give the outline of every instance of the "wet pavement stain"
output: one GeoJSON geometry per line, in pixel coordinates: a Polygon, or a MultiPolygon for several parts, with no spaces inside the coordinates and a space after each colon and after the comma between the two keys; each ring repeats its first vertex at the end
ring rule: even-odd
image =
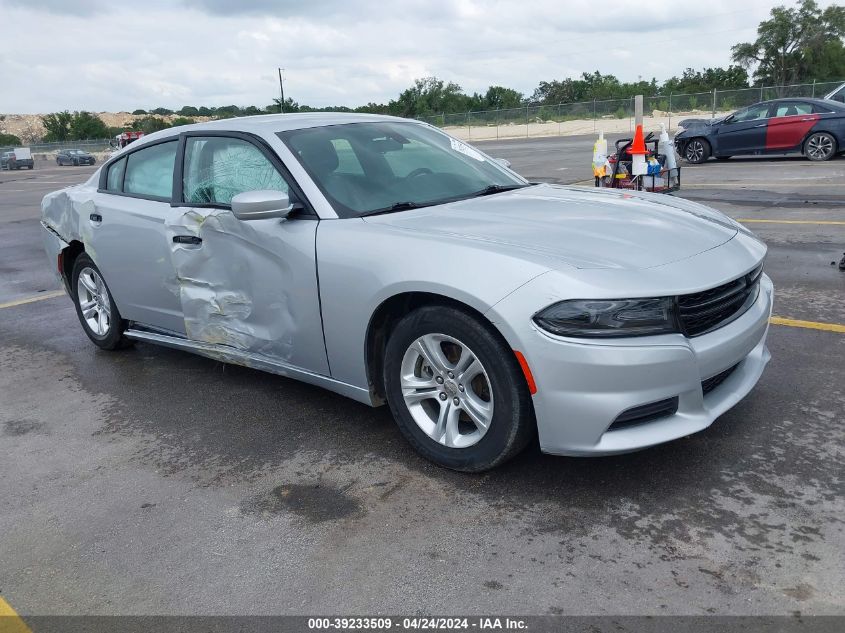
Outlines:
{"type": "Polygon", "coordinates": [[[7,436],[22,436],[31,433],[36,433],[43,432],[45,425],[41,422],[25,419],[23,420],[13,420],[5,422],[3,426],[3,434],[7,436]]]}
{"type": "Polygon", "coordinates": [[[362,515],[363,509],[360,503],[341,490],[322,484],[289,484],[277,486],[267,493],[250,499],[241,505],[241,513],[251,515],[275,515],[287,512],[291,512],[311,523],[322,523],[362,515]]]}

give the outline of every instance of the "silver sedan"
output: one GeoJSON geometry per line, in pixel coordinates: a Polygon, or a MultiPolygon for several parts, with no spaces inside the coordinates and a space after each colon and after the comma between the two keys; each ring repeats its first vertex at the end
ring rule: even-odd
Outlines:
{"type": "Polygon", "coordinates": [[[150,134],[112,157],[86,183],[49,194],[42,205],[44,243],[51,262],[75,305],[83,330],[98,347],[112,351],[142,340],[306,381],[376,407],[387,402],[404,436],[424,456],[445,467],[471,472],[489,469],[514,456],[537,435],[542,451],[563,455],[600,455],[633,451],[701,431],[750,392],[770,358],[765,342],[772,303],[772,284],[761,268],[767,247],[743,227],[712,209],[674,197],[529,183],[501,162],[427,124],[390,117],[334,114],[260,116],[203,123],[150,134]]]}

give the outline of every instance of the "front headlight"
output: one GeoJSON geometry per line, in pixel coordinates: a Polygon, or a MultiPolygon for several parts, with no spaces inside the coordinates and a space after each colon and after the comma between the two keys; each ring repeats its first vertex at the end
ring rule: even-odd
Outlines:
{"type": "Polygon", "coordinates": [[[674,298],[670,297],[611,300],[569,300],[556,303],[540,311],[533,317],[533,321],[542,329],[555,335],[593,338],[639,336],[679,332],[674,309],[674,298]]]}

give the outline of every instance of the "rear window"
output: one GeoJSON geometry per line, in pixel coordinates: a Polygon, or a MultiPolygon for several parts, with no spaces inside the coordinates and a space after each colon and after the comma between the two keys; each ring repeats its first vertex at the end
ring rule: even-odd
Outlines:
{"type": "Polygon", "coordinates": [[[126,163],[126,159],[125,157],[109,166],[107,175],[106,186],[106,190],[114,192],[121,192],[123,187],[123,181],[126,163]]]}
{"type": "Polygon", "coordinates": [[[169,200],[172,196],[173,175],[178,142],[175,140],[161,143],[141,149],[128,155],[126,161],[123,192],[138,195],[169,200]]]}
{"type": "Polygon", "coordinates": [[[813,111],[813,107],[810,103],[796,102],[779,104],[778,103],[774,116],[778,117],[804,115],[811,114],[813,111]]]}

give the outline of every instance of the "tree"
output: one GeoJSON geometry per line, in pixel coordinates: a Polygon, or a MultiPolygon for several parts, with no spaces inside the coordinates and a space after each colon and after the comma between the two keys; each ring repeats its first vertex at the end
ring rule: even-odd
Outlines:
{"type": "Polygon", "coordinates": [[[757,30],[757,38],[754,42],[742,43],[732,46],[732,60],[746,68],[755,67],[754,78],[758,83],[780,85],[814,79],[821,80],[838,79],[845,68],[845,48],[842,43],[845,36],[845,6],[831,5],[822,11],[814,0],[803,0],[796,8],[776,7],[771,10],[771,18],[760,23],[757,30]]]}
{"type": "MultiPolygon", "coordinates": [[[[299,112],[300,108],[299,104],[290,97],[284,100],[284,104],[283,113],[290,113],[299,112]]],[[[277,113],[281,112],[279,106],[282,98],[278,97],[273,99],[274,105],[271,110],[267,110],[271,113],[277,113]]]]}
{"type": "Polygon", "coordinates": [[[147,111],[143,109],[137,109],[132,112],[133,115],[146,115],[147,113],[147,111]]]}
{"type": "Polygon", "coordinates": [[[200,116],[213,116],[214,112],[213,113],[213,109],[203,106],[199,108],[197,114],[200,116]]]}
{"type": "Polygon", "coordinates": [[[500,86],[490,86],[485,94],[483,98],[483,107],[486,109],[513,109],[522,106],[523,95],[518,91],[500,86]]]}
{"type": "Polygon", "coordinates": [[[10,134],[0,133],[0,146],[21,146],[21,139],[17,136],[10,134]]]}
{"type": "Polygon", "coordinates": [[[177,117],[172,120],[171,124],[173,127],[177,126],[188,125],[192,125],[197,122],[192,118],[184,117],[177,117]]]}
{"type": "Polygon", "coordinates": [[[687,68],[680,78],[673,77],[665,81],[661,89],[662,94],[677,93],[691,93],[712,91],[714,88],[722,90],[748,88],[748,74],[745,68],[739,65],[732,65],[727,68],[706,68],[701,71],[697,71],[691,68],[687,68]]]}
{"type": "Polygon", "coordinates": [[[147,116],[135,121],[134,127],[138,130],[148,134],[171,127],[168,122],[158,117],[151,116],[147,116]]]}
{"type": "Polygon", "coordinates": [[[432,76],[415,80],[414,85],[402,92],[396,101],[391,101],[388,106],[391,113],[406,117],[427,116],[444,112],[465,112],[469,110],[469,99],[458,84],[444,81],[432,76]]]}
{"type": "Polygon", "coordinates": [[[172,110],[163,107],[159,107],[150,111],[150,114],[164,116],[173,114],[172,110]]]}
{"type": "Polygon", "coordinates": [[[74,140],[101,139],[109,137],[109,129],[103,121],[98,116],[86,111],[82,111],[73,113],[69,128],[69,139],[74,140]]]}
{"type": "Polygon", "coordinates": [[[199,116],[199,109],[193,106],[184,106],[176,113],[185,117],[195,116],[199,116]]]}
{"type": "Polygon", "coordinates": [[[46,131],[44,138],[44,142],[61,142],[69,140],[70,136],[70,127],[73,117],[69,111],[65,111],[49,114],[42,117],[42,123],[46,131]]]}

